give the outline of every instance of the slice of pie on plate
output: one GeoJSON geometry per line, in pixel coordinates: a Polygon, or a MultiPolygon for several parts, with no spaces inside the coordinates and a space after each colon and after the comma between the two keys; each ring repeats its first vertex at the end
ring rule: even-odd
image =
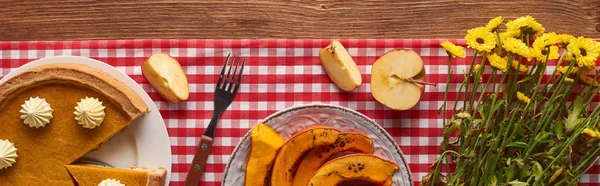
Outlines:
{"type": "Polygon", "coordinates": [[[133,185],[138,186],[164,186],[165,182],[166,170],[163,168],[153,169],[139,168],[135,167],[131,169],[126,169],[110,168],[92,165],[66,165],[67,168],[74,180],[80,186],[96,186],[104,180],[108,178],[118,180],[123,184],[127,186],[133,185]]]}
{"type": "MultiPolygon", "coordinates": [[[[129,87],[120,81],[104,72],[89,66],[69,63],[61,63],[38,66],[13,77],[0,85],[0,139],[7,139],[12,142],[17,149],[18,156],[17,161],[12,167],[5,169],[0,169],[0,185],[8,185],[53,186],[76,185],[66,167],[87,153],[97,148],[104,142],[123,129],[137,118],[149,112],[148,108],[140,97],[129,87]],[[45,126],[37,128],[24,124],[24,120],[20,118],[21,105],[31,98],[43,98],[53,109],[53,116],[45,126]],[[103,103],[105,116],[100,125],[92,129],[82,127],[75,119],[74,109],[79,101],[88,97],[96,98],[103,103]]],[[[114,173],[110,168],[102,169],[114,173]]],[[[86,177],[82,173],[79,178],[86,177]]],[[[124,173],[125,177],[131,175],[124,173]]],[[[87,174],[92,177],[98,176],[87,174]]]]}

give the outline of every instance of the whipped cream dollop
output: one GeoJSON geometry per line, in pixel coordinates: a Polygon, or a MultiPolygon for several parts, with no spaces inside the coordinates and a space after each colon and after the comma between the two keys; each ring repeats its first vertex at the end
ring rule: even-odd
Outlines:
{"type": "Polygon", "coordinates": [[[102,105],[102,102],[95,98],[86,97],[85,99],[81,99],[81,101],[77,103],[74,114],[76,115],[75,118],[78,122],[81,125],[85,128],[92,129],[96,127],[100,126],[105,116],[105,111],[104,113],[105,106],[102,105]]]}
{"type": "Polygon", "coordinates": [[[99,182],[98,186],[125,186],[125,184],[122,184],[119,180],[111,179],[107,179],[103,180],[100,184],[99,182]]]}
{"type": "Polygon", "coordinates": [[[0,140],[0,169],[6,169],[10,167],[15,163],[18,156],[17,154],[17,150],[13,143],[7,140],[0,140]]]}
{"type": "Polygon", "coordinates": [[[37,128],[41,127],[45,127],[46,123],[47,125],[53,117],[53,110],[45,99],[37,97],[35,98],[31,98],[21,105],[22,109],[19,111],[21,115],[20,118],[23,119],[25,124],[29,125],[29,127],[33,127],[37,128]]]}

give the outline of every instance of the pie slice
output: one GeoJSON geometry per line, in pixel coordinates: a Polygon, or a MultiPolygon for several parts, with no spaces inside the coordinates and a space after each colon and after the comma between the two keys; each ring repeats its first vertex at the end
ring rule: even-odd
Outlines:
{"type": "Polygon", "coordinates": [[[166,169],[162,168],[156,169],[134,168],[130,170],[126,169],[109,168],[91,165],[67,165],[66,167],[76,183],[80,186],[96,186],[105,179],[114,179],[119,181],[126,186],[165,186],[166,169]]]}
{"type": "Polygon", "coordinates": [[[44,65],[28,70],[8,80],[0,85],[0,139],[7,139],[14,143],[18,151],[17,161],[11,168],[0,170],[0,185],[59,186],[74,185],[73,181],[65,166],[71,164],[85,154],[97,148],[104,142],[131,123],[135,119],[149,112],[148,108],[140,97],[129,87],[115,78],[99,70],[89,66],[69,63],[44,65]],[[45,99],[51,106],[54,111],[53,117],[45,127],[32,128],[24,124],[19,112],[23,103],[31,97],[39,97],[45,99]],[[81,99],[91,97],[99,99],[105,107],[105,118],[101,125],[93,129],[82,128],[74,118],[74,108],[81,99]]]}

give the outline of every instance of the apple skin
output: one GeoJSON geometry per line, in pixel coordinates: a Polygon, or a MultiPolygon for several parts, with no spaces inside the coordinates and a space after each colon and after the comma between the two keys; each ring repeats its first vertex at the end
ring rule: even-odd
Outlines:
{"type": "Polygon", "coordinates": [[[376,100],[386,106],[394,110],[406,110],[415,106],[418,102],[424,89],[424,85],[419,83],[410,82],[405,79],[408,79],[420,82],[424,82],[426,73],[423,62],[419,55],[415,52],[411,50],[401,49],[396,49],[387,52],[378,58],[373,65],[371,75],[371,93],[376,100]]]}
{"type": "Polygon", "coordinates": [[[162,97],[166,99],[168,102],[175,103],[188,99],[189,93],[188,81],[186,75],[178,61],[167,54],[161,53],[154,53],[141,66],[143,75],[162,97]]]}
{"type": "Polygon", "coordinates": [[[362,82],[362,77],[360,72],[356,64],[352,58],[342,44],[338,40],[333,40],[328,46],[320,50],[319,55],[322,65],[330,78],[336,86],[342,90],[347,91],[351,91],[357,88],[362,82]]]}

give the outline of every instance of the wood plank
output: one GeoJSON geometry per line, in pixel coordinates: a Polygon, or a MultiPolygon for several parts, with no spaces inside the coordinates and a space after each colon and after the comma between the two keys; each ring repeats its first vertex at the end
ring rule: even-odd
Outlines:
{"type": "Polygon", "coordinates": [[[389,1],[369,0],[347,1],[322,0],[304,1],[300,0],[278,1],[253,0],[249,1],[220,0],[167,0],[129,1],[113,0],[107,1],[85,0],[53,0],[37,1],[1,0],[2,10],[0,14],[0,40],[69,40],[114,39],[164,38],[197,39],[292,38],[462,38],[468,28],[484,25],[489,19],[499,15],[511,18],[527,15],[531,15],[544,25],[548,31],[600,38],[600,0],[542,0],[494,2],[451,0],[411,1],[389,1]]]}

